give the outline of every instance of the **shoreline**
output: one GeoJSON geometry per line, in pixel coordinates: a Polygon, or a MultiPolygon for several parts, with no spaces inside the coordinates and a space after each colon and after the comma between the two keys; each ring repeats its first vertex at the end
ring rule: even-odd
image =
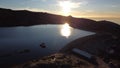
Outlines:
{"type": "MultiPolygon", "coordinates": [[[[106,42],[104,41],[103,40],[103,39],[105,40],[106,37],[106,39],[110,39],[112,38],[108,35],[100,34],[96,34],[94,35],[93,35],[77,39],[78,40],[75,40],[67,45],[57,53],[49,55],[50,56],[46,56],[42,58],[26,62],[22,64],[18,65],[17,65],[11,68],[24,68],[22,67],[31,68],[36,68],[40,67],[42,68],[46,67],[47,68],[52,67],[54,68],[61,67],[65,68],[63,67],[67,68],[65,67],[70,68],[75,68],[73,67],[80,68],[78,67],[88,68],[89,65],[89,68],[92,68],[97,66],[95,65],[94,65],[85,60],[79,56],[75,54],[72,52],[71,53],[71,49],[76,47],[77,48],[83,49],[83,50],[88,52],[96,56],[97,57],[97,61],[99,65],[96,67],[101,68],[107,68],[109,67],[109,63],[105,63],[103,60],[104,54],[100,55],[98,55],[98,53],[93,53],[94,52],[95,52],[93,48],[92,50],[94,51],[92,52],[92,51],[90,52],[89,51],[91,50],[87,49],[89,50],[85,49],[85,47],[89,47],[89,45],[84,41],[88,41],[89,40],[88,44],[89,43],[93,44],[92,43],[94,42],[95,44],[96,36],[98,40],[96,40],[100,42],[101,39],[102,41],[102,42],[106,42]],[[78,43],[84,46],[80,46],[78,47],[79,46],[74,46],[72,45],[78,44],[78,43]],[[90,39],[92,39],[92,41],[90,41],[90,39]],[[83,42],[84,42],[85,42],[84,44],[83,42]]],[[[119,63],[120,61],[114,60],[114,59],[110,61],[113,62],[114,65],[118,66],[120,65],[119,63]]],[[[106,47],[103,48],[102,46],[104,52],[105,50],[106,47]]],[[[99,51],[95,51],[97,52],[99,52],[99,51]]],[[[97,50],[99,50],[98,48],[97,50]]]]}

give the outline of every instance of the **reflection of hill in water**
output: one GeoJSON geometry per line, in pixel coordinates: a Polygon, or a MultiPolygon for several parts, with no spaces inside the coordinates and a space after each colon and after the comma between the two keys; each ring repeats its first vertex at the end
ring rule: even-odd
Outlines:
{"type": "Polygon", "coordinates": [[[45,24],[62,24],[66,22],[68,22],[72,27],[81,29],[85,30],[92,31],[100,33],[102,32],[103,33],[108,33],[110,34],[119,36],[120,32],[120,26],[112,22],[106,21],[96,21],[88,19],[82,18],[75,18],[71,16],[66,17],[64,16],[51,14],[42,12],[33,12],[25,10],[18,10],[2,9],[1,7],[0,12],[0,23],[1,21],[0,25],[1,27],[8,26],[28,26],[32,25],[45,24]]]}

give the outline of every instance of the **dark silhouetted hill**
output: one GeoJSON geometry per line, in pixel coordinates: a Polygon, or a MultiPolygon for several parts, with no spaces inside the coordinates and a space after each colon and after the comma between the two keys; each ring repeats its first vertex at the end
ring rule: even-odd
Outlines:
{"type": "Polygon", "coordinates": [[[89,31],[91,31],[99,33],[103,33],[112,34],[118,36],[119,36],[120,32],[120,25],[114,23],[109,21],[96,21],[88,19],[82,18],[77,18],[70,16],[67,17],[59,15],[52,14],[43,12],[35,12],[24,10],[16,10],[6,9],[0,8],[0,27],[4,27],[19,26],[29,26],[33,25],[46,24],[62,24],[68,22],[70,25],[71,26],[75,28],[81,29],[89,31]]]}
{"type": "Polygon", "coordinates": [[[120,38],[120,25],[114,23],[109,21],[104,21],[106,20],[102,21],[96,21],[88,19],[80,18],[76,18],[70,17],[68,18],[70,22],[70,25],[75,28],[81,29],[94,32],[99,33],[103,33],[113,35],[119,36],[120,38]]]}
{"type": "Polygon", "coordinates": [[[83,22],[74,24],[70,25],[75,28],[81,29],[94,32],[99,33],[103,33],[112,35],[116,35],[119,36],[120,34],[120,26],[116,24],[112,23],[110,23],[107,21],[99,21],[95,23],[88,23],[90,22],[85,23],[81,23],[83,22]]]}
{"type": "Polygon", "coordinates": [[[1,27],[8,26],[8,27],[11,26],[28,26],[32,25],[45,24],[62,24],[65,18],[64,16],[57,15],[45,13],[43,12],[33,12],[25,10],[17,10],[5,9],[1,8],[0,11],[0,25],[1,27]]]}

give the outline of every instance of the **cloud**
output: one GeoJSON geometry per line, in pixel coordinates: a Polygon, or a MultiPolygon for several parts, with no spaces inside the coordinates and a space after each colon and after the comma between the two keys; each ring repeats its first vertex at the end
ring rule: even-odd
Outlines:
{"type": "Polygon", "coordinates": [[[78,1],[78,0],[58,0],[57,2],[58,2],[58,6],[61,8],[60,11],[59,11],[61,15],[64,15],[67,16],[67,15],[77,15],[77,14],[80,14],[80,11],[78,11],[80,7],[81,8],[81,6],[83,6],[89,3],[87,1],[80,0],[78,1]],[[78,12],[77,12],[78,11],[78,12]]]}
{"type": "Polygon", "coordinates": [[[72,8],[76,8],[81,7],[79,6],[83,3],[80,2],[76,3],[78,2],[71,2],[72,8]]]}
{"type": "Polygon", "coordinates": [[[72,7],[70,8],[77,8],[83,6],[83,5],[87,5],[89,3],[87,1],[83,0],[58,0],[58,2],[63,2],[67,1],[70,2],[72,7]]]}
{"type": "Polygon", "coordinates": [[[58,9],[57,11],[53,10],[55,11],[50,10],[40,9],[42,8],[38,9],[40,8],[35,8],[26,7],[22,8],[12,8],[15,10],[27,10],[35,12],[45,12],[55,14],[59,14],[58,9]]]}
{"type": "Polygon", "coordinates": [[[28,2],[32,1],[33,2],[38,2],[36,1],[40,2],[43,1],[41,2],[46,2],[48,0],[27,0],[28,2]]]}
{"type": "Polygon", "coordinates": [[[16,10],[27,10],[37,12],[49,12],[47,10],[35,8],[25,7],[23,8],[13,8],[16,10]]]}
{"type": "Polygon", "coordinates": [[[116,5],[111,5],[112,9],[113,8],[119,7],[116,5]]]}
{"type": "Polygon", "coordinates": [[[43,0],[41,1],[46,2],[48,0],[43,0]]]}

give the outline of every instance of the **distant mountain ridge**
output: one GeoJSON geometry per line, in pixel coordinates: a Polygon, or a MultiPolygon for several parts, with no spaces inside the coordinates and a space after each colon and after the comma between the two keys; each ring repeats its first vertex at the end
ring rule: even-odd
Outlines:
{"type": "Polygon", "coordinates": [[[81,18],[77,18],[70,16],[66,17],[66,16],[57,15],[43,12],[35,12],[24,10],[15,10],[0,8],[0,27],[5,27],[20,26],[29,26],[43,24],[62,24],[66,22],[68,22],[70,25],[71,26],[75,28],[86,30],[95,32],[100,33],[105,33],[112,34],[116,36],[119,36],[120,38],[119,33],[120,35],[120,25],[113,23],[115,22],[105,21],[96,21],[89,19],[81,18]]]}
{"type": "Polygon", "coordinates": [[[0,24],[1,28],[3,26],[28,26],[40,24],[62,24],[63,23],[63,19],[65,19],[65,17],[63,16],[51,14],[42,12],[33,12],[25,10],[17,10],[5,9],[1,8],[0,11],[0,24]]]}
{"type": "Polygon", "coordinates": [[[102,20],[104,21],[96,21],[88,19],[78,18],[70,18],[71,22],[70,21],[71,24],[70,25],[75,28],[81,29],[94,32],[99,33],[103,33],[112,35],[112,34],[120,37],[120,25],[116,24],[113,22],[102,20]],[[76,19],[76,20],[75,21],[75,19],[76,19]]]}

